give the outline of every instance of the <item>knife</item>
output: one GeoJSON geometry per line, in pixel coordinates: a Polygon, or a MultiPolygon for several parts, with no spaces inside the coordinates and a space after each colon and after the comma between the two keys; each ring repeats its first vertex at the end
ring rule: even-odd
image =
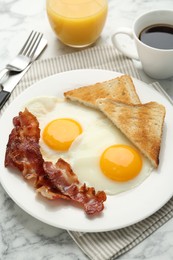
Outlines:
{"type": "MultiPolygon", "coordinates": [[[[9,98],[12,92],[16,86],[20,81],[24,75],[29,69],[31,67],[32,63],[30,63],[26,68],[26,69],[19,73],[11,76],[1,85],[2,89],[0,92],[0,109],[2,108],[9,98]]],[[[34,55],[33,60],[33,61],[37,59],[40,55],[47,45],[47,40],[44,38],[43,37],[34,55]]]]}

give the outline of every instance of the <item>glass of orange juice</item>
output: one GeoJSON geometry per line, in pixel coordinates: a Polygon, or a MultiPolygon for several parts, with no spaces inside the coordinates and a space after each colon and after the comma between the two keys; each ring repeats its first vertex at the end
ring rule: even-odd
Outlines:
{"type": "Polygon", "coordinates": [[[107,0],[47,0],[46,7],[48,18],[51,26],[53,30],[58,37],[60,41],[69,46],[76,47],[85,47],[90,45],[95,42],[100,35],[103,29],[106,20],[108,8],[108,4],[107,0]]]}

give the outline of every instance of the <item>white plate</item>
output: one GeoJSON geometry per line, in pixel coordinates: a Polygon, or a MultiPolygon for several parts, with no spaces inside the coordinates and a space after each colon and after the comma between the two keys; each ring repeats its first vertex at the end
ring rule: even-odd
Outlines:
{"type": "Polygon", "coordinates": [[[171,157],[173,153],[173,121],[172,117],[173,113],[173,107],[169,104],[167,100],[149,86],[141,81],[134,79],[134,83],[138,94],[142,102],[155,101],[163,104],[166,108],[166,114],[163,138],[160,156],[160,163],[158,171],[153,171],[150,177],[135,189],[125,192],[115,196],[108,196],[105,204],[105,208],[100,216],[94,217],[87,217],[82,209],[76,207],[65,201],[48,201],[37,196],[33,188],[28,185],[23,179],[18,172],[8,169],[4,167],[4,157],[9,134],[12,128],[12,118],[17,115],[23,105],[32,97],[43,95],[53,95],[61,97],[66,90],[85,85],[113,78],[121,74],[116,72],[103,70],[77,70],[58,74],[44,79],[33,85],[16,98],[6,110],[0,120],[0,156],[1,160],[0,165],[0,180],[2,185],[11,198],[24,210],[31,215],[45,223],[61,228],[75,231],[94,232],[113,230],[128,226],[137,222],[149,216],[160,208],[170,199],[173,194],[173,165],[171,157]]]}

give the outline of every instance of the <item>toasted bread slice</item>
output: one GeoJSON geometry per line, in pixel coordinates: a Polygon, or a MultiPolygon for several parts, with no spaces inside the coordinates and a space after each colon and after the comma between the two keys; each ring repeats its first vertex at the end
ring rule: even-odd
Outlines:
{"type": "Polygon", "coordinates": [[[126,104],[119,102],[114,101],[107,99],[101,99],[96,102],[99,108],[131,141],[151,162],[154,167],[157,168],[159,164],[159,157],[161,141],[163,129],[163,125],[165,116],[165,109],[162,105],[155,102],[151,102],[144,104],[134,105],[126,104]]]}
{"type": "Polygon", "coordinates": [[[139,104],[141,103],[139,98],[137,94],[132,80],[130,76],[126,75],[123,75],[123,76],[112,79],[107,81],[101,82],[91,85],[82,87],[72,90],[68,91],[64,93],[64,96],[72,101],[77,101],[84,104],[84,105],[92,107],[97,108],[96,100],[100,98],[108,98],[126,103],[139,104]]]}

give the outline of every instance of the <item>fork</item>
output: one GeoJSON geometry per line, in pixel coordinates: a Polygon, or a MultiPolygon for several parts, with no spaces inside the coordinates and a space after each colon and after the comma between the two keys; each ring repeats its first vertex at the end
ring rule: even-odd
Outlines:
{"type": "Polygon", "coordinates": [[[21,49],[15,58],[8,64],[6,66],[3,70],[0,71],[0,80],[1,82],[4,80],[5,76],[11,72],[18,73],[24,70],[32,61],[32,59],[39,44],[43,36],[43,34],[41,33],[32,31],[21,49]]]}

